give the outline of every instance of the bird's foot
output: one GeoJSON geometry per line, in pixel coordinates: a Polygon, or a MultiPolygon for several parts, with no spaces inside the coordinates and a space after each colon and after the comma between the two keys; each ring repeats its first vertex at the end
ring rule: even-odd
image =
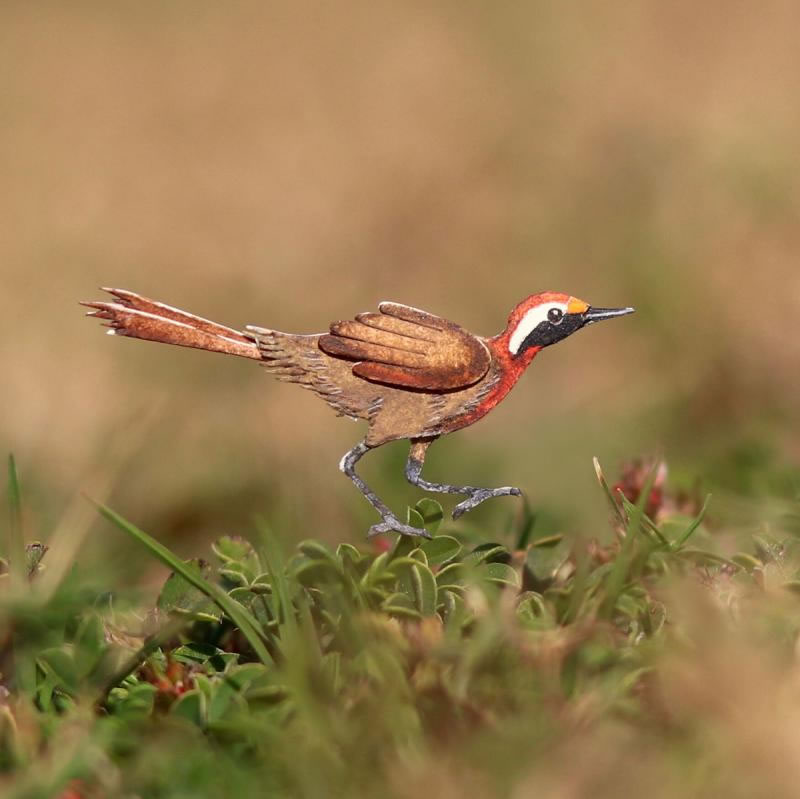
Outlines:
{"type": "Polygon", "coordinates": [[[521,496],[522,492],[519,488],[508,486],[490,489],[486,488],[479,488],[472,491],[466,499],[456,505],[452,512],[452,518],[456,519],[465,513],[473,509],[486,500],[494,497],[505,496],[521,496]]]}
{"type": "Polygon", "coordinates": [[[383,517],[382,522],[372,525],[369,530],[367,536],[369,538],[382,533],[389,532],[397,532],[404,535],[415,536],[426,538],[432,538],[431,534],[426,529],[417,528],[403,523],[393,515],[388,515],[383,517]]]}

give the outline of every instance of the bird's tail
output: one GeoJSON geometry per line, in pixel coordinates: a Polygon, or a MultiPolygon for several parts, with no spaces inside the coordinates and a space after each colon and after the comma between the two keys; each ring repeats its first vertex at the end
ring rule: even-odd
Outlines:
{"type": "Polygon", "coordinates": [[[260,360],[262,356],[253,338],[235,330],[122,289],[105,288],[115,299],[109,302],[86,302],[80,303],[92,309],[87,315],[106,320],[109,334],[124,336],[223,353],[260,360]]]}

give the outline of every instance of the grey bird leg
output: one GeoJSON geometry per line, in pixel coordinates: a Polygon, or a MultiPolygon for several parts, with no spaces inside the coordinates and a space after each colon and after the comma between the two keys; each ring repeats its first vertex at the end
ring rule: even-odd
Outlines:
{"type": "Polygon", "coordinates": [[[420,477],[428,447],[436,439],[414,439],[412,441],[405,472],[408,481],[424,490],[439,493],[447,493],[464,494],[469,497],[456,505],[452,512],[453,519],[457,519],[463,514],[471,510],[489,498],[509,495],[520,496],[523,492],[518,488],[509,486],[494,488],[484,488],[469,486],[457,486],[430,482],[420,477]]]}
{"type": "Polygon", "coordinates": [[[345,454],[339,465],[340,470],[348,476],[369,502],[378,511],[383,521],[372,526],[368,533],[368,537],[386,532],[393,531],[412,536],[431,537],[427,531],[402,523],[370,488],[355,471],[355,465],[365,453],[371,449],[363,440],[345,454]]]}

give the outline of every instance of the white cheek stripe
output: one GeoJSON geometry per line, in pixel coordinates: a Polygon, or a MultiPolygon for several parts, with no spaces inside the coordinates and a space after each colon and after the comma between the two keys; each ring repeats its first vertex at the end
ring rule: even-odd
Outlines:
{"type": "Polygon", "coordinates": [[[527,311],[512,334],[509,341],[509,350],[514,356],[518,353],[520,348],[527,337],[539,324],[546,320],[550,310],[554,308],[560,308],[565,315],[567,312],[567,305],[562,303],[549,303],[547,304],[533,308],[527,311]]]}

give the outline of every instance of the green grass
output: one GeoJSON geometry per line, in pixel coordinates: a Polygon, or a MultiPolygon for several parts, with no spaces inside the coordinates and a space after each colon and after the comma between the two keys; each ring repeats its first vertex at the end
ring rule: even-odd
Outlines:
{"type": "Polygon", "coordinates": [[[132,538],[171,571],[153,608],[80,569],[62,569],[59,583],[41,591],[45,548],[23,539],[23,503],[13,459],[9,469],[8,554],[0,589],[0,792],[9,797],[413,796],[422,792],[446,796],[714,796],[793,795],[798,705],[796,635],[800,626],[800,537],[775,530],[732,536],[713,525],[713,502],[671,494],[657,469],[637,465],[622,478],[627,496],[596,470],[610,509],[590,540],[539,530],[528,511],[505,531],[479,538],[442,525],[441,506],[427,499],[408,511],[414,524],[425,524],[434,537],[427,542],[402,537],[382,552],[371,544],[328,546],[309,539],[287,554],[263,521],[256,524],[251,540],[226,536],[188,563],[111,509],[100,507],[111,533],[132,538]]]}

